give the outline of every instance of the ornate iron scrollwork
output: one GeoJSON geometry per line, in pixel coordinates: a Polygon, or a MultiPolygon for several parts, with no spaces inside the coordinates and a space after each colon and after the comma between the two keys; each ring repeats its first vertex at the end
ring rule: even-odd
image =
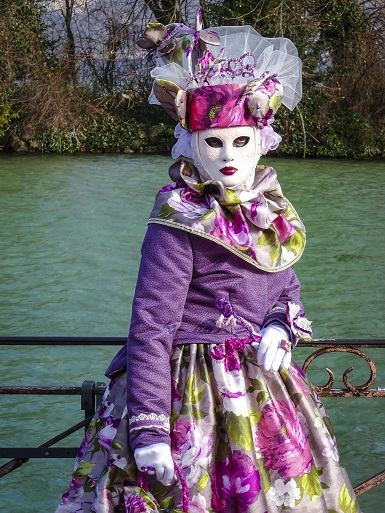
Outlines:
{"type": "MultiPolygon", "coordinates": [[[[303,367],[304,372],[307,372],[310,365],[315,359],[324,354],[339,352],[342,353],[350,353],[355,354],[366,361],[370,369],[370,377],[364,384],[357,386],[350,385],[348,378],[353,369],[351,366],[343,372],[343,383],[345,384],[347,391],[351,392],[353,395],[358,396],[368,391],[374,383],[376,376],[376,368],[374,363],[364,352],[352,347],[338,346],[340,347],[325,347],[318,350],[311,354],[304,362],[303,367]]],[[[335,380],[332,370],[327,367],[325,369],[329,375],[329,380],[324,386],[315,386],[317,392],[321,395],[327,392],[330,392],[335,380]]]]}

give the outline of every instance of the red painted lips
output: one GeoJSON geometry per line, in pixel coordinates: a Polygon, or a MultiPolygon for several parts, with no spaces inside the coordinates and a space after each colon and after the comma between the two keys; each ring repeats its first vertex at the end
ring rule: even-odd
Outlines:
{"type": "Polygon", "coordinates": [[[222,168],[221,167],[220,172],[223,174],[227,176],[233,175],[237,170],[238,169],[230,166],[222,168]]]}

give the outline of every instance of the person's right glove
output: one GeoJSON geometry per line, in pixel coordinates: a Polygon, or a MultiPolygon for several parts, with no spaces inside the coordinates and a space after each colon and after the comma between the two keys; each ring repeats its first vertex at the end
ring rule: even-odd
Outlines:
{"type": "Polygon", "coordinates": [[[291,358],[291,352],[281,346],[291,347],[291,343],[289,341],[289,332],[282,324],[272,323],[258,333],[263,336],[259,343],[259,347],[256,343],[257,351],[257,358],[258,364],[262,366],[267,371],[272,370],[276,372],[281,365],[286,369],[290,366],[291,358]]]}

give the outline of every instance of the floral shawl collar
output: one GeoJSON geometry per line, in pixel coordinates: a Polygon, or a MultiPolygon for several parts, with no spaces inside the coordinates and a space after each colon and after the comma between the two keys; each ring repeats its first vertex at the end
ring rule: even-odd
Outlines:
{"type": "Polygon", "coordinates": [[[301,257],[306,241],[305,228],[290,202],[284,197],[275,171],[272,167],[257,166],[254,183],[248,190],[232,190],[225,187],[221,182],[211,181],[201,182],[198,172],[192,164],[185,160],[180,160],[172,165],[169,171],[171,177],[175,183],[167,185],[160,189],[156,197],[154,206],[148,223],[166,224],[202,236],[222,245],[245,260],[262,270],[269,272],[275,272],[289,267],[301,257]]]}

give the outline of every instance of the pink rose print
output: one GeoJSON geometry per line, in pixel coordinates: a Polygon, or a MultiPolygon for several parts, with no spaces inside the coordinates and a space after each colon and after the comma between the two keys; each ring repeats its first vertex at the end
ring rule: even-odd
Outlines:
{"type": "Polygon", "coordinates": [[[191,424],[186,420],[180,418],[175,424],[171,434],[171,447],[173,458],[185,476],[188,486],[194,485],[197,481],[201,472],[201,466],[204,466],[211,453],[212,445],[212,441],[211,436],[204,436],[199,427],[191,424]]]}
{"type": "Polygon", "coordinates": [[[159,191],[160,192],[168,192],[176,189],[177,188],[177,184],[175,183],[173,184],[168,184],[162,187],[159,191]]]}
{"type": "Polygon", "coordinates": [[[210,232],[210,234],[219,239],[229,244],[234,247],[237,247],[233,240],[229,229],[228,222],[222,212],[214,221],[215,225],[215,229],[210,232]]]}
{"type": "Polygon", "coordinates": [[[233,214],[234,216],[232,221],[228,221],[222,213],[214,221],[215,225],[215,229],[210,232],[210,234],[217,238],[226,242],[231,246],[238,248],[247,248],[247,254],[253,258],[255,258],[254,244],[252,240],[250,231],[242,212],[241,209],[236,209],[233,214]]]}
{"type": "Polygon", "coordinates": [[[256,434],[256,447],[262,454],[265,460],[265,466],[278,472],[285,479],[290,479],[310,472],[312,461],[311,451],[303,428],[298,417],[294,407],[291,402],[281,401],[275,401],[263,407],[262,412],[263,416],[261,420],[258,424],[258,430],[256,434]]]}
{"type": "Polygon", "coordinates": [[[273,102],[271,100],[273,96],[282,96],[282,87],[279,81],[273,77],[267,77],[261,76],[260,78],[264,82],[247,90],[247,101],[248,107],[257,121],[257,125],[260,129],[268,125],[272,120],[274,114],[279,107],[280,103],[279,101],[273,102]]]}
{"type": "Polygon", "coordinates": [[[88,445],[90,437],[88,430],[83,438],[77,454],[76,457],[76,462],[79,463],[80,463],[86,452],[88,445]]]}
{"type": "Polygon", "coordinates": [[[81,500],[84,494],[83,483],[75,477],[73,477],[68,491],[64,494],[62,498],[61,505],[65,505],[69,503],[74,503],[78,502],[80,508],[81,500]]]}
{"type": "Polygon", "coordinates": [[[187,187],[186,188],[178,189],[173,192],[167,201],[168,205],[173,208],[178,212],[183,214],[186,218],[193,219],[199,218],[206,214],[211,207],[209,197],[201,196],[193,190],[187,187]]]}
{"type": "Polygon", "coordinates": [[[177,402],[181,400],[181,396],[180,395],[177,381],[172,379],[171,384],[171,401],[173,402],[177,402]]]}
{"type": "MultiPolygon", "coordinates": [[[[233,97],[231,100],[227,100],[221,107],[221,108],[218,112],[217,117],[213,119],[210,125],[212,127],[217,127],[219,128],[229,126],[242,126],[244,123],[244,118],[247,117],[248,112],[245,109],[245,98],[238,99],[233,97]]],[[[255,124],[252,120],[250,124],[254,125],[255,124]]]]}
{"type": "Polygon", "coordinates": [[[226,390],[221,391],[221,395],[226,398],[233,399],[234,399],[245,396],[245,393],[241,391],[236,392],[232,392],[228,390],[224,389],[226,390]]]}
{"type": "Polygon", "coordinates": [[[107,511],[110,511],[113,503],[112,493],[105,489],[96,497],[96,498],[92,504],[91,509],[95,511],[95,513],[103,513],[107,511]]]}
{"type": "MultiPolygon", "coordinates": [[[[206,501],[205,497],[200,494],[193,496],[189,503],[189,508],[188,506],[189,513],[208,513],[207,509],[206,508],[206,501]]],[[[177,507],[181,509],[180,505],[177,507]]]]}
{"type": "Polygon", "coordinates": [[[291,238],[294,234],[296,230],[282,214],[280,214],[277,218],[273,220],[272,224],[273,224],[278,236],[280,243],[282,244],[291,238]]]}
{"type": "Polygon", "coordinates": [[[268,216],[269,212],[268,205],[267,201],[263,194],[260,194],[258,200],[251,203],[250,210],[251,219],[253,223],[260,228],[265,229],[269,227],[270,221],[268,216]]]}
{"type": "Polygon", "coordinates": [[[182,189],[181,188],[180,195],[181,201],[185,203],[201,204],[206,206],[209,207],[209,204],[207,200],[204,196],[199,195],[198,193],[191,189],[187,187],[186,187],[182,189]]]}
{"type": "Polygon", "coordinates": [[[190,106],[190,117],[189,122],[192,130],[200,130],[212,127],[224,128],[231,126],[255,126],[256,122],[245,104],[246,98],[242,96],[245,87],[234,84],[222,84],[224,85],[207,86],[195,89],[192,95],[190,106]]]}
{"type": "Polygon", "coordinates": [[[213,482],[213,494],[211,506],[215,511],[228,513],[232,513],[236,512],[241,513],[246,512],[249,506],[257,500],[261,490],[260,475],[251,458],[240,451],[235,451],[214,467],[213,482]]]}
{"type": "Polygon", "coordinates": [[[310,394],[308,388],[305,383],[307,379],[306,375],[299,366],[294,363],[292,363],[291,368],[291,376],[296,386],[295,385],[296,390],[300,390],[303,394],[305,396],[310,396],[310,394]]]}

